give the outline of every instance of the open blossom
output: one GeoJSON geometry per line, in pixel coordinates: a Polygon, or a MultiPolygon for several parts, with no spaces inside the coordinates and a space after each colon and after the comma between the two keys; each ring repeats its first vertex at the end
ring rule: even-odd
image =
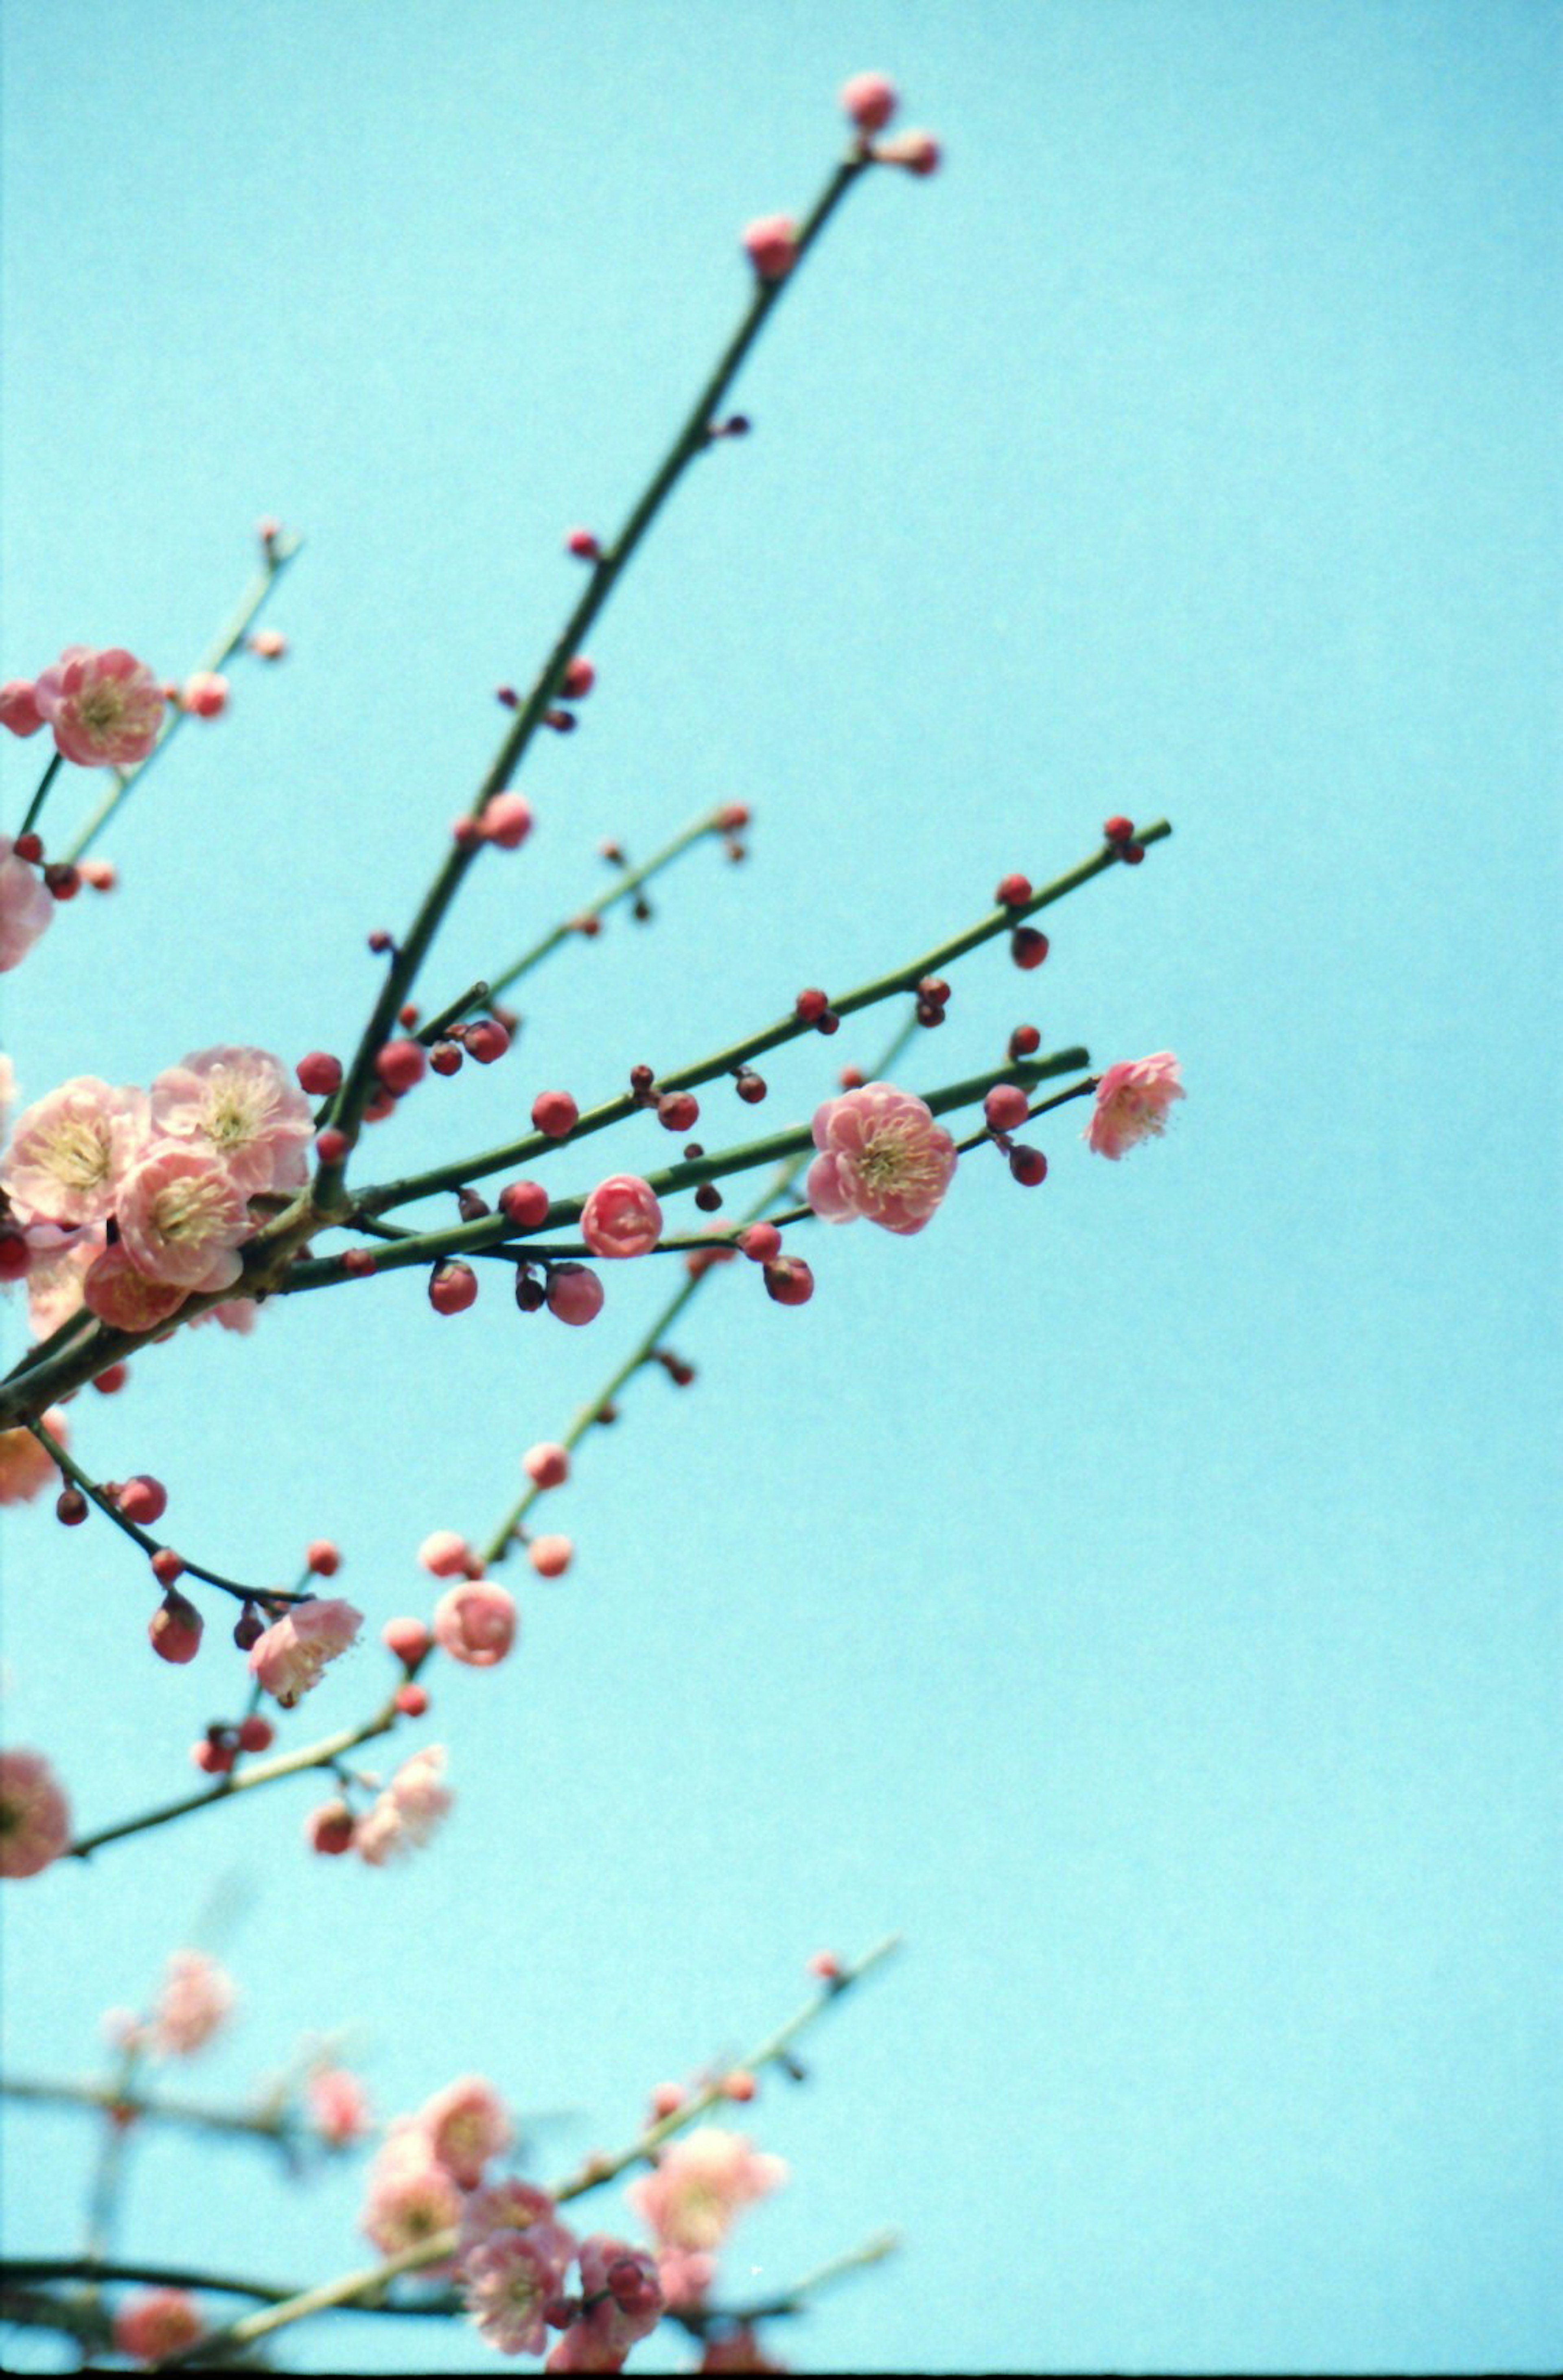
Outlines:
{"type": "Polygon", "coordinates": [[[55,901],[32,864],[16,856],[12,838],[0,835],[0,973],[16,967],[50,924],[55,906],[55,901]]]}
{"type": "Polygon", "coordinates": [[[555,2201],[541,2188],[515,2177],[509,2177],[474,2191],[466,2202],[461,2221],[462,2252],[510,2232],[527,2234],[563,2272],[576,2252],[575,2236],[558,2221],[555,2201]]]}
{"type": "Polygon", "coordinates": [[[426,1845],[453,1804],[454,1796],[442,1781],[446,1755],[442,1745],[427,1746],[402,1765],[354,1831],[353,1847],[368,1864],[380,1865],[411,1849],[426,1845]]]}
{"type": "Polygon", "coordinates": [[[54,1227],[32,1225],[26,1232],[31,1256],[26,1279],[30,1328],[35,1339],[46,1337],[82,1306],[84,1277],[105,1244],[102,1226],[81,1231],[60,1232],[54,1227]],[[43,1234],[54,1228],[53,1241],[43,1234]]]}
{"type": "Polygon", "coordinates": [[[271,1694],[284,1708],[291,1708],[318,1681],[324,1666],[353,1644],[362,1624],[362,1613],[343,1599],[316,1599],[292,1607],[259,1637],[250,1650],[249,1669],[263,1691],[271,1694]]]}
{"type": "Polygon", "coordinates": [[[189,1293],[184,1287],[153,1280],[133,1265],[122,1244],[103,1247],[85,1274],[81,1290],[86,1306],[113,1328],[135,1333],[152,1330],[171,1318],[184,1303],[189,1293]]]}
{"type": "Polygon", "coordinates": [[[308,1176],[308,1152],[313,1128],[311,1104],[275,1057],[256,1048],[220,1046],[189,1055],[180,1064],[159,1075],[151,1088],[153,1127],[160,1136],[188,1144],[222,1162],[236,1186],[246,1195],[299,1187],[308,1176]]]}
{"type": "Polygon", "coordinates": [[[462,2204],[460,2190],[446,2169],[436,2161],[420,2127],[407,2121],[393,2128],[369,2169],[367,2196],[360,2226],[384,2255],[393,2255],[459,2223],[462,2204]]]}
{"type": "Polygon", "coordinates": [[[0,1877],[19,1878],[36,1875],[65,1852],[72,1838],[69,1804],[50,1766],[41,1754],[21,1748],[0,1753],[0,1877]]]}
{"type": "Polygon", "coordinates": [[[1178,1062],[1171,1051],[1162,1051],[1134,1062],[1121,1062],[1109,1067],[1098,1082],[1093,1113],[1084,1134],[1091,1150],[1115,1160],[1146,1138],[1163,1135],[1171,1101],[1185,1097],[1178,1075],[1178,1062]]]}
{"type": "Polygon", "coordinates": [[[654,2169],[629,2186],[626,2196],[662,2244],[707,2252],[719,2247],[743,2206],[769,2193],[788,2178],[784,2160],[753,2150],[744,2136],[704,2125],[673,2142],[664,2150],[654,2169]]]}
{"type": "Polygon", "coordinates": [[[168,1962],[164,1988],[154,2008],[147,2043],[153,2054],[167,2057],[194,2055],[213,2037],[229,2016],[237,1998],[237,1989],[225,1970],[202,1952],[190,1950],[175,1953],[168,1962]]]}
{"type": "MultiPolygon", "coordinates": [[[[0,1506],[26,1502],[58,1480],[59,1475],[52,1457],[28,1427],[18,1427],[0,1432],[0,1506]]],[[[63,1446],[68,1444],[68,1427],[64,1410],[54,1406],[43,1417],[43,1425],[63,1446]]]]}
{"type": "Polygon", "coordinates": [[[468,2076],[452,2082],[423,2105],[417,2119],[427,2139],[432,2155],[465,2191],[474,2189],[482,2182],[484,2167],[510,2147],[514,2135],[507,2112],[496,2091],[482,2077],[468,2076]]]}
{"type": "Polygon", "coordinates": [[[123,649],[94,650],[74,645],[35,680],[34,705],[52,727],[57,747],[67,759],[83,766],[108,765],[128,769],[142,760],[154,744],[164,714],[165,696],[150,668],[123,649]]]}
{"type": "Polygon", "coordinates": [[[140,1151],[150,1125],[150,1104],[144,1093],[132,1087],[116,1088],[96,1076],[72,1078],[29,1107],[18,1116],[0,1180],[15,1206],[66,1226],[104,1220],[116,1208],[121,1182],[140,1151]]]}
{"type": "Polygon", "coordinates": [[[957,1164],[956,1145],[922,1099],[884,1082],[850,1090],[823,1104],[813,1116],[812,1135],[821,1155],[811,1164],[804,1190],[809,1204],[823,1220],[840,1223],[862,1216],[903,1235],[921,1231],[943,1199],[957,1164]]]}
{"type": "Polygon", "coordinates": [[[243,1269],[237,1248],[253,1233],[244,1197],[224,1163],[187,1144],[154,1140],[121,1182],[115,1208],[122,1246],[132,1263],[154,1281],[179,1285],[188,1293],[227,1289],[238,1281],[243,1269]]]}
{"type": "Polygon", "coordinates": [[[458,1660],[472,1667],[495,1666],[511,1649],[519,1624],[518,1608],[508,1591],[494,1582],[485,1579],[456,1585],[438,1599],[433,1614],[433,1633],[442,1648],[458,1660]]]}
{"type": "Polygon", "coordinates": [[[549,2338],[544,2309],[559,2293],[564,2273],[539,2241],[522,2231],[503,2231],[470,2250],[462,2262],[460,2286],[466,2309],[484,2340],[500,2354],[543,2354],[549,2338]]]}
{"type": "Polygon", "coordinates": [[[159,2288],[136,2292],[125,2299],[114,2316],[113,2345],[118,2354],[153,2366],[192,2347],[206,2327],[195,2300],[180,2288],[159,2288]]]}
{"type": "Polygon", "coordinates": [[[326,2067],[316,2070],[310,2077],[305,2087],[305,2099],[311,2122],[321,2138],[333,2147],[340,2147],[364,2136],[371,2129],[371,2104],[364,2087],[348,2069],[326,2067]]]}
{"type": "Polygon", "coordinates": [[[592,1253],[604,1258],[626,1258],[645,1254],[654,1246],[662,1227],[662,1209],[649,1184],[641,1177],[622,1174],[606,1178],[588,1196],[580,1217],[581,1236],[592,1253]]]}

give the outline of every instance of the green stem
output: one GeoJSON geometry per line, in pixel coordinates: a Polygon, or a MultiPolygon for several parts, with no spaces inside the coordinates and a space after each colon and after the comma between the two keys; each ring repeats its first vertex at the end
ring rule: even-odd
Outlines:
{"type": "MultiPolygon", "coordinates": [[[[196,666],[196,673],[218,671],[238,649],[280,577],[302,546],[302,538],[275,540],[237,609],[196,666]]],[[[84,856],[179,729],[187,715],[181,707],[175,707],[144,760],[129,771],[113,771],[114,783],[62,857],[72,864],[84,856]]]]}
{"type": "MultiPolygon", "coordinates": [[[[200,2103],[165,2097],[151,2097],[107,2083],[94,2084],[0,2076],[0,2095],[26,2103],[73,2107],[124,2115],[138,2122],[147,2119],[238,2136],[254,2136],[275,2143],[285,2139],[289,2126],[280,2116],[217,2108],[200,2103]]],[[[31,2269],[27,2277],[43,2277],[31,2269]]]]}
{"type": "Polygon", "coordinates": [[[63,763],[65,754],[57,748],[51,758],[30,803],[18,832],[18,838],[29,832],[33,827],[45,804],[49,792],[63,763]]]}
{"type": "MultiPolygon", "coordinates": [[[[476,820],[494,795],[507,788],[525,751],[558,693],[566,671],[659,511],[690,462],[708,445],[713,418],[785,285],[757,282],[750,306],[673,443],[613,544],[604,550],[473,798],[468,814],[476,820]]],[[[400,945],[333,1107],[332,1123],[353,1144],[372,1087],[374,1061],[481,843],[455,843],[433,880],[405,941],[400,945]]],[[[836,169],[800,232],[797,249],[800,261],[867,160],[850,157],[836,169]]],[[[340,1203],[344,1159],[318,1167],[314,1186],[316,1204],[328,1214],[340,1203]]]]}

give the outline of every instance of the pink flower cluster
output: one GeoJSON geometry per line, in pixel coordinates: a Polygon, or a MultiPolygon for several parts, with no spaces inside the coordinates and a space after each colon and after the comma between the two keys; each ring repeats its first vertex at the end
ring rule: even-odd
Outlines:
{"type": "Polygon", "coordinates": [[[31,1106],[17,1119],[0,1181],[29,1245],[29,1275],[41,1274],[32,1313],[34,1330],[50,1330],[82,1303],[113,1326],[141,1332],[167,1321],[189,1294],[229,1289],[242,1274],[239,1249],[255,1229],[248,1202],[258,1195],[293,1191],[306,1181],[312,1121],[309,1102],[270,1054],[253,1048],[221,1046],[194,1053],[156,1078],[149,1093],[87,1076],[75,1077],[31,1106]]]}
{"type": "Polygon", "coordinates": [[[446,1755],[443,1746],[433,1745],[422,1748],[400,1767],[367,1813],[349,1830],[346,1840],[336,1848],[355,1850],[368,1864],[378,1866],[428,1842],[452,1806],[454,1797],[443,1781],[446,1755]]]}

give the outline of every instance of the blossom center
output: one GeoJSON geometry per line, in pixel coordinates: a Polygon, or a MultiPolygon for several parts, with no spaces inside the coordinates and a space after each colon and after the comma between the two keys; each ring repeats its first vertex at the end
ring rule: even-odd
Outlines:
{"type": "Polygon", "coordinates": [[[108,1180],[112,1168],[112,1149],[108,1137],[81,1118],[68,1117],[62,1120],[48,1135],[41,1155],[44,1166],[64,1186],[83,1192],[96,1189],[108,1180]]]}
{"type": "Polygon", "coordinates": [[[153,1205],[153,1229],[164,1241],[198,1243],[224,1221],[225,1184],[198,1180],[177,1180],[159,1192],[153,1205]]]}
{"type": "Polygon", "coordinates": [[[119,679],[109,677],[99,679],[85,690],[79,701],[79,715],[82,726],[95,742],[104,742],[121,724],[125,710],[123,688],[119,679]]]}

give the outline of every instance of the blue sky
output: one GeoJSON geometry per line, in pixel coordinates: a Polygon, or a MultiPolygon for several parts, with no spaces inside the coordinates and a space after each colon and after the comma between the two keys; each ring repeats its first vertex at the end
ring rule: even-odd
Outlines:
{"type": "MultiPolygon", "coordinates": [[[[1174,839],[1060,907],[1040,975],[988,947],[958,968],[950,1019],[899,1070],[917,1089],[991,1063],[1021,1017],[1106,1061],[1175,1048],[1190,1091],[1166,1142],[1110,1167],[1060,1117],[1036,1193],[974,1156],[924,1235],[818,1232],[813,1304],[774,1309],[748,1268],[716,1278],[677,1334],[697,1385],[643,1378],[550,1512],[579,1544],[567,1582],[523,1582],[525,1647],[503,1670],[433,1680],[458,1813],[419,1864],[380,1875],[302,1853],[307,1782],[127,1845],[6,1898],[6,2013],[15,2071],[81,2070],[102,2006],[144,1996],[168,1951],[205,1930],[244,1987],[245,2020],[190,2082],[238,2095],[307,2031],[345,2026],[387,2113],[472,2068],[565,2122],[539,2138],[542,2169],[631,2131],[651,2084],[751,2043],[793,2006],[809,1950],[905,1932],[907,1954],[815,2036],[806,2088],[770,2085],[747,2120],[794,2180],[736,2235],[734,2288],[776,2285],[888,2222],[906,2250],[777,2343],[800,2368],[1548,2368],[1559,2354],[1557,1112],[1544,1042],[1557,984],[1557,14],[1528,6],[645,5],[148,6],[13,0],[5,25],[5,675],[33,673],[68,641],[122,642],[178,674],[238,593],[262,512],[309,539],[269,613],[293,642],[283,668],[237,672],[230,716],[188,729],[107,842],[122,890],[75,904],[5,990],[24,1096],[80,1071],[140,1084],[196,1047],[348,1045],[375,981],[363,932],[404,922],[498,738],[492,687],[525,676],[578,590],[562,532],[623,517],[743,304],[742,224],[809,201],[836,153],[839,81],[880,66],[948,146],[938,177],[872,176],[789,292],[737,392],[757,427],[693,472],[592,640],[600,676],[578,733],[532,755],[533,842],[474,880],[428,978],[452,992],[599,888],[604,834],[641,853],[706,805],[753,805],[748,864],[701,848],[658,890],[655,925],[568,946],[532,985],[514,1057],[411,1102],[371,1148],[395,1172],[502,1138],[544,1084],[604,1097],[641,1058],[666,1070],[776,1014],[802,982],[856,983],[972,919],[1010,868],[1041,879],[1087,854],[1108,810],[1171,817],[1174,839]]],[[[324,1533],[372,1621],[417,1606],[426,1530],[486,1531],[517,1491],[519,1450],[560,1430],[666,1293],[651,1266],[618,1272],[591,1331],[519,1318],[500,1282],[447,1322],[407,1274],[268,1315],[249,1342],[193,1333],[77,1415],[86,1460],[166,1479],[179,1541],[216,1565],[278,1578],[324,1533]]],[[[7,1518],[4,1733],[52,1750],[89,1825],[181,1789],[189,1741],[236,1690],[217,1636],[188,1671],[152,1662],[136,1557],[37,1508],[7,1518]]],[[[304,2281],[355,2261],[356,2175],[290,2191],[250,2154],[142,2145],[121,2244],[304,2281]]],[[[17,2112],[7,2126],[13,2248],[74,2245],[91,2142],[80,2118],[17,2112]]],[[[882,1038],[874,1017],[777,1056],[760,1124],[792,1122],[882,1038]]],[[[409,2337],[346,2319],[280,2351],[295,2369],[389,2367],[409,2337]]],[[[671,1153],[644,1122],[553,1175],[569,1188],[671,1153]]],[[[346,1724],[382,1691],[372,1645],[322,1686],[308,1718],[346,1724]]],[[[8,832],[35,782],[34,744],[0,753],[8,832]]],[[[418,2332],[424,2369],[461,2369],[467,2337],[418,2332]]],[[[715,1094],[702,1130],[734,1138],[750,1112],[715,1094]]]]}

